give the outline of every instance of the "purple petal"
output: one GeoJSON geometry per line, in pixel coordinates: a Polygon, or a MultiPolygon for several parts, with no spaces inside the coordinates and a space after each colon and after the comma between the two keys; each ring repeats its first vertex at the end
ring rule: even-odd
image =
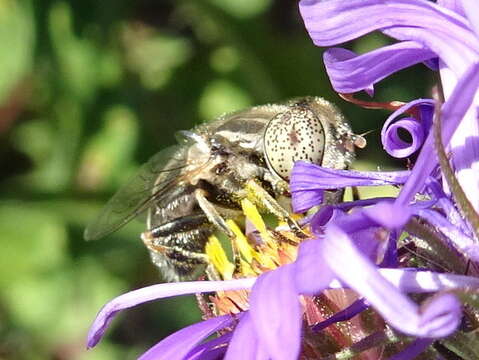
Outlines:
{"type": "Polygon", "coordinates": [[[342,210],[337,208],[336,206],[330,205],[325,205],[320,208],[317,212],[313,214],[309,222],[314,233],[318,235],[323,235],[323,227],[327,225],[330,221],[334,219],[336,220],[340,217],[345,216],[346,213],[342,210]]]}
{"type": "Polygon", "coordinates": [[[301,213],[305,212],[311,208],[323,202],[324,195],[324,191],[319,189],[315,191],[303,190],[299,190],[295,191],[293,197],[292,195],[292,200],[291,204],[292,206],[293,212],[297,213],[301,213]]]}
{"type": "Polygon", "coordinates": [[[472,232],[469,226],[465,221],[450,199],[448,195],[446,195],[441,185],[438,181],[430,177],[427,181],[427,192],[435,198],[437,199],[437,206],[443,210],[446,215],[449,222],[453,225],[459,228],[464,232],[465,232],[471,236],[472,232]]]}
{"type": "Polygon", "coordinates": [[[352,186],[370,186],[393,185],[403,184],[411,173],[408,171],[384,172],[373,172],[349,170],[341,170],[324,167],[311,163],[303,161],[296,161],[292,171],[291,188],[292,192],[298,191],[324,189],[330,190],[352,186]]]}
{"type": "Polygon", "coordinates": [[[261,275],[258,279],[253,287],[250,297],[250,313],[256,334],[261,336],[259,340],[261,344],[272,359],[279,360],[283,360],[296,359],[299,355],[301,343],[301,329],[302,319],[301,308],[297,291],[295,285],[295,269],[297,268],[292,265],[285,265],[280,267],[273,271],[261,275]]]}
{"type": "MultiPolygon", "coordinates": [[[[468,41],[461,41],[460,35],[451,31],[447,32],[431,33],[431,30],[412,26],[410,27],[391,28],[381,31],[387,35],[395,38],[398,40],[411,40],[425,43],[430,50],[437,54],[444,64],[453,71],[456,76],[460,76],[477,58],[479,54],[477,40],[473,38],[468,41]],[[460,57],[456,56],[457,52],[461,53],[460,57]]],[[[469,29],[468,34],[473,34],[469,29]]],[[[446,23],[444,26],[448,26],[446,23]]]]}
{"type": "Polygon", "coordinates": [[[365,199],[346,202],[343,202],[335,205],[335,207],[344,211],[348,211],[356,207],[364,207],[376,204],[379,202],[386,201],[392,202],[396,198],[390,197],[376,197],[378,198],[365,199]]]}
{"type": "Polygon", "coordinates": [[[429,131],[432,122],[432,118],[435,101],[428,99],[419,99],[410,102],[401,107],[390,115],[384,124],[381,133],[381,139],[384,149],[392,156],[399,158],[403,158],[408,156],[418,150],[423,143],[425,136],[429,131]],[[415,107],[420,109],[421,120],[417,120],[413,118],[404,119],[397,121],[396,118],[415,107]],[[398,136],[398,129],[406,130],[410,135],[412,139],[412,143],[406,143],[398,136]]]}
{"type": "MultiPolygon", "coordinates": [[[[479,63],[471,66],[460,80],[451,95],[442,108],[442,122],[443,126],[442,135],[444,144],[448,144],[453,133],[471,105],[473,99],[479,85],[479,63]]],[[[430,133],[416,162],[413,172],[399,194],[397,200],[399,204],[406,204],[412,199],[416,192],[421,190],[432,171],[437,164],[437,159],[434,152],[432,132],[430,133]]]]}
{"type": "Polygon", "coordinates": [[[434,71],[438,71],[440,69],[439,62],[439,57],[438,59],[437,57],[432,59],[424,61],[423,63],[430,69],[434,71]]]}
{"type": "Polygon", "coordinates": [[[443,301],[436,300],[430,310],[420,314],[418,307],[392,284],[383,277],[374,264],[361,255],[344,232],[334,225],[329,225],[326,230],[326,235],[324,239],[322,256],[324,260],[337,276],[364,297],[383,317],[390,325],[407,334],[423,337],[441,337],[454,330],[460,318],[460,313],[457,312],[457,302],[452,301],[448,298],[443,301]]]}
{"type": "Polygon", "coordinates": [[[442,32],[446,29],[473,42],[472,36],[468,29],[468,25],[463,18],[449,10],[427,1],[395,0],[384,0],[380,2],[376,0],[350,0],[346,2],[341,0],[320,1],[308,0],[301,0],[299,8],[308,31],[315,44],[322,46],[329,46],[349,41],[373,31],[388,28],[413,26],[425,28],[432,32],[442,32]]]}
{"type": "MultiPolygon", "coordinates": [[[[296,261],[293,264],[294,267],[296,288],[298,293],[308,295],[315,295],[319,293],[323,290],[331,286],[334,275],[327,265],[317,261],[320,259],[322,249],[321,242],[317,240],[308,240],[301,243],[296,261]]],[[[340,288],[343,285],[339,285],[340,288]]]]}
{"type": "MultiPolygon", "coordinates": [[[[218,337],[211,340],[198,345],[191,350],[186,357],[186,359],[191,360],[211,360],[222,359],[226,353],[227,347],[234,333],[230,331],[218,337]]],[[[241,314],[244,316],[244,313],[241,314]]]]}
{"type": "Polygon", "coordinates": [[[397,121],[388,128],[387,136],[384,140],[384,149],[392,156],[398,158],[404,158],[408,157],[417,151],[421,146],[425,137],[425,133],[420,123],[419,124],[415,118],[404,118],[397,121]],[[404,131],[408,133],[412,141],[408,142],[401,139],[399,135],[400,131],[404,131]]]}
{"type": "Polygon", "coordinates": [[[470,27],[474,30],[475,34],[479,37],[479,3],[476,1],[469,1],[467,0],[462,2],[463,7],[470,24],[470,27]]]}
{"type": "Polygon", "coordinates": [[[471,237],[465,234],[457,227],[452,224],[440,214],[433,210],[422,209],[415,211],[415,214],[427,220],[429,224],[430,224],[439,231],[443,233],[450,242],[451,245],[455,247],[458,251],[466,257],[475,261],[479,261],[478,254],[479,256],[479,244],[471,237]]]}
{"type": "MultiPolygon", "coordinates": [[[[335,208],[330,219],[327,223],[323,225],[324,229],[321,229],[321,233],[324,234],[325,229],[328,224],[332,223],[343,230],[343,231],[350,234],[366,230],[372,227],[377,227],[377,223],[371,219],[361,210],[357,210],[347,214],[336,209],[335,208]]],[[[313,217],[311,224],[313,231],[315,231],[314,227],[320,224],[313,217]]]]}
{"type": "Polygon", "coordinates": [[[327,319],[315,325],[312,330],[318,332],[324,329],[330,325],[338,322],[350,320],[352,318],[369,307],[369,304],[363,299],[359,299],[354,301],[351,305],[344,309],[336,313],[327,319]]]}
{"type": "Polygon", "coordinates": [[[364,209],[364,213],[372,220],[374,220],[378,224],[388,229],[399,229],[403,227],[409,220],[412,215],[412,209],[407,206],[401,206],[397,204],[388,202],[382,202],[370,208],[364,209]]]}
{"type": "Polygon", "coordinates": [[[425,334],[434,334],[434,337],[446,337],[455,331],[459,325],[462,317],[462,306],[459,300],[452,294],[447,293],[435,297],[430,301],[429,301],[422,307],[421,312],[422,312],[419,327],[421,332],[425,334]]]}
{"type": "Polygon", "coordinates": [[[429,293],[441,291],[456,290],[467,290],[465,289],[479,290],[479,278],[461,275],[446,273],[438,273],[430,271],[419,271],[415,269],[379,269],[379,271],[383,277],[403,292],[408,293],[429,293]]]}
{"type": "Polygon", "coordinates": [[[358,55],[351,51],[341,48],[333,48],[329,49],[324,53],[323,57],[327,72],[334,89],[338,92],[343,93],[353,93],[363,90],[367,90],[370,95],[372,95],[372,85],[397,71],[436,57],[434,53],[424,47],[424,45],[411,41],[407,41],[383,47],[362,55],[358,55]]]}
{"type": "Polygon", "coordinates": [[[465,15],[464,9],[462,5],[461,0],[437,0],[437,4],[443,7],[451,10],[462,16],[466,16],[465,15]]]}
{"type": "Polygon", "coordinates": [[[352,186],[370,186],[393,185],[401,184],[405,183],[410,173],[409,171],[384,172],[363,172],[351,170],[341,170],[322,167],[318,165],[302,161],[297,161],[293,167],[290,184],[293,202],[293,207],[295,212],[303,212],[312,207],[321,203],[323,190],[330,190],[352,186]]]}
{"type": "Polygon", "coordinates": [[[227,350],[224,360],[268,360],[270,357],[261,346],[258,342],[263,334],[256,334],[250,313],[248,311],[243,317],[235,329],[234,333],[227,350]]]}
{"type": "MultiPolygon", "coordinates": [[[[438,273],[430,271],[422,271],[415,269],[396,269],[382,268],[378,270],[382,277],[392,284],[402,292],[407,293],[431,293],[440,291],[457,290],[470,290],[479,291],[479,279],[475,277],[445,273],[438,273]]],[[[337,289],[350,288],[350,286],[334,278],[325,289],[337,289]]]]}
{"type": "Polygon", "coordinates": [[[236,321],[235,317],[229,315],[225,315],[206,320],[186,327],[178,331],[167,337],[144,353],[138,360],[174,360],[176,359],[181,360],[185,359],[186,355],[198,344],[212,334],[222,329],[231,325],[236,321]]]}
{"type": "Polygon", "coordinates": [[[479,42],[476,36],[471,30],[467,21],[461,16],[454,12],[428,1],[394,0],[384,0],[380,2],[376,0],[352,0],[346,1],[338,0],[322,1],[302,0],[300,4],[300,11],[308,31],[315,44],[319,46],[329,46],[339,44],[359,37],[375,30],[381,30],[386,34],[399,40],[412,41],[423,44],[426,48],[437,54],[443,61],[459,75],[472,63],[476,60],[479,53],[479,42]]]}
{"type": "Polygon", "coordinates": [[[408,345],[405,349],[389,358],[389,360],[408,360],[416,358],[420,354],[428,348],[434,341],[434,339],[425,338],[417,339],[408,345]]]}
{"type": "Polygon", "coordinates": [[[182,295],[199,293],[200,292],[210,292],[224,290],[234,290],[251,288],[256,280],[254,277],[249,279],[242,279],[226,281],[199,281],[176,283],[167,283],[150,286],[126,293],[114,299],[105,305],[100,311],[90,329],[88,336],[87,348],[90,348],[96,345],[103,335],[107,327],[115,315],[120,311],[147,302],[163,298],[182,295]]]}

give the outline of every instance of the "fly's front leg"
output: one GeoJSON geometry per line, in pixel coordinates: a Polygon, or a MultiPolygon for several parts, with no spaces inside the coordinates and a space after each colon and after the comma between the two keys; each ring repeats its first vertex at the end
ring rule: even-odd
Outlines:
{"type": "Polygon", "coordinates": [[[246,197],[254,203],[259,205],[280,219],[286,221],[290,227],[298,236],[303,237],[305,235],[298,224],[282,206],[277,202],[275,198],[270,195],[256,180],[252,179],[246,182],[246,187],[247,193],[246,197]]]}

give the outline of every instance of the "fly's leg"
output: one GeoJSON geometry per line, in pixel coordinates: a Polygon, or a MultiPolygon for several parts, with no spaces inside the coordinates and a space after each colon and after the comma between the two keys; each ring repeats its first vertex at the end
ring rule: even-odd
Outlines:
{"type": "Polygon", "coordinates": [[[304,237],[305,235],[298,224],[282,206],[277,202],[275,198],[270,195],[256,180],[252,179],[246,182],[246,197],[254,203],[259,205],[280,219],[286,221],[290,227],[295,233],[298,237],[304,237]]]}
{"type": "Polygon", "coordinates": [[[232,230],[230,229],[225,220],[217,210],[215,206],[206,198],[206,191],[198,188],[195,192],[195,197],[198,203],[198,204],[205,214],[210,222],[227,235],[231,242],[233,257],[234,266],[236,271],[240,269],[240,259],[239,250],[236,243],[236,238],[232,230]]]}
{"type": "Polygon", "coordinates": [[[227,235],[231,238],[234,238],[234,234],[228,226],[226,222],[223,218],[219,213],[213,204],[207,200],[206,195],[206,191],[202,189],[196,189],[195,192],[195,197],[197,201],[199,206],[203,211],[206,216],[210,222],[227,235]]]}
{"type": "Polygon", "coordinates": [[[168,236],[177,233],[189,231],[196,229],[201,226],[208,224],[208,218],[203,214],[192,214],[194,215],[185,216],[178,218],[172,220],[168,222],[155,227],[143,233],[141,237],[154,238],[166,237],[168,236]]]}

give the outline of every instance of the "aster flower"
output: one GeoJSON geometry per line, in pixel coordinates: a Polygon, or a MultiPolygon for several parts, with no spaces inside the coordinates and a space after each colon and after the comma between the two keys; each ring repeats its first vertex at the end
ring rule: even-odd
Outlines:
{"type": "MultiPolygon", "coordinates": [[[[391,74],[408,66],[428,60],[438,59],[445,99],[448,100],[461,78],[471,78],[478,73],[473,67],[479,60],[479,37],[477,31],[477,13],[479,13],[479,3],[472,1],[464,1],[468,6],[460,7],[457,2],[440,1],[436,4],[426,0],[407,1],[389,0],[381,1],[374,0],[330,1],[311,1],[305,0],[300,2],[300,9],[307,29],[314,43],[319,46],[330,46],[348,41],[375,30],[379,30],[400,42],[360,55],[341,48],[330,49],[325,52],[324,59],[328,74],[335,90],[340,93],[351,93],[364,90],[372,94],[374,84],[391,74]]],[[[477,142],[464,139],[479,136],[476,110],[479,100],[473,98],[476,92],[474,88],[466,95],[472,97],[472,102],[465,99],[459,103],[453,102],[451,107],[456,111],[457,106],[468,103],[465,115],[455,122],[452,119],[443,131],[443,139],[450,144],[454,154],[452,160],[457,170],[457,177],[477,211],[479,207],[478,180],[474,155],[479,151],[477,142]]],[[[400,196],[401,201],[407,202],[421,186],[418,182],[411,181],[400,196]]],[[[424,179],[434,167],[435,162],[433,157],[429,157],[430,163],[422,172],[424,179]]],[[[432,148],[432,136],[430,138],[426,149],[432,148]]]]}
{"type": "Polygon", "coordinates": [[[444,92],[444,105],[433,99],[416,99],[404,104],[390,102],[388,107],[395,110],[385,122],[381,137],[386,153],[401,159],[420,152],[412,170],[391,172],[364,172],[326,169],[304,162],[296,162],[291,178],[292,205],[295,211],[302,212],[321,206],[313,215],[301,220],[310,239],[304,240],[281,225],[272,232],[268,229],[254,207],[243,203],[244,212],[256,230],[249,236],[262,241],[249,241],[232,221],[228,225],[238,238],[236,246],[241,253],[241,270],[238,274],[213,237],[207,245],[207,254],[224,281],[204,281],[156,285],[125,294],[106,305],[100,312],[89,334],[89,346],[95,346],[113,316],[121,310],[163,297],[203,292],[216,292],[209,299],[216,310],[207,319],[169,336],[143,355],[142,359],[297,359],[314,359],[337,355],[343,357],[377,358],[382,354],[396,360],[413,358],[424,351],[437,358],[441,356],[437,349],[429,346],[437,342],[462,358],[474,358],[476,349],[475,337],[468,334],[463,318],[477,329],[479,284],[478,271],[479,250],[475,224],[477,214],[466,207],[453,180],[457,179],[473,209],[479,208],[477,165],[479,151],[477,114],[479,79],[479,3],[473,1],[377,0],[301,0],[300,11],[313,42],[319,46],[333,46],[377,30],[399,41],[361,56],[343,48],[332,48],[325,52],[324,59],[331,82],[336,91],[351,99],[350,94],[363,90],[373,96],[375,83],[404,68],[421,62],[439,71],[444,92]],[[352,186],[392,185],[402,186],[399,197],[361,200],[321,207],[324,191],[352,186]],[[450,152],[454,171],[451,175],[435,154],[445,148],[450,152]],[[400,129],[411,133],[411,142],[405,143],[397,134],[400,129]],[[337,301],[345,292],[351,296],[348,303],[337,301]],[[366,315],[371,326],[357,324],[366,315]],[[337,324],[347,324],[348,337],[337,324]],[[322,309],[330,310],[329,317],[322,309]],[[209,339],[217,331],[218,337],[209,339]]]}

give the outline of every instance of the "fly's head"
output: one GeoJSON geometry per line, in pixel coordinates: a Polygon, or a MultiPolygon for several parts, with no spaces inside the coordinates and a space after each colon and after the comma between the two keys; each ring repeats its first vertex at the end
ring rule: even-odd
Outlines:
{"type": "Polygon", "coordinates": [[[322,166],[340,169],[348,168],[354,159],[354,145],[357,140],[357,135],[354,135],[349,125],[343,116],[334,105],[321,98],[312,97],[289,101],[287,110],[276,114],[269,122],[265,130],[263,143],[265,156],[269,169],[284,180],[288,180],[295,161],[302,160],[311,162],[322,166]]]}

